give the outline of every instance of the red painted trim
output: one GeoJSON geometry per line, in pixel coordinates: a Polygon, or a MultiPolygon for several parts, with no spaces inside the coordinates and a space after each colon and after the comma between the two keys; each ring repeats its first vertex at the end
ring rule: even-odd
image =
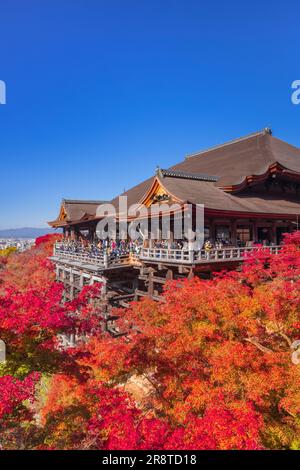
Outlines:
{"type": "Polygon", "coordinates": [[[204,212],[206,216],[218,216],[222,217],[241,218],[260,218],[269,219],[273,218],[280,219],[287,219],[294,220],[297,216],[300,217],[300,214],[287,214],[273,213],[275,214],[269,213],[261,213],[243,212],[229,211],[225,211],[210,209],[204,209],[204,212]]]}
{"type": "Polygon", "coordinates": [[[226,186],[220,186],[218,187],[226,192],[238,192],[254,184],[265,181],[269,176],[275,174],[282,175],[286,175],[296,180],[300,180],[300,173],[295,172],[284,167],[277,162],[271,165],[270,165],[266,172],[260,175],[250,175],[246,176],[242,182],[238,184],[234,185],[226,186]]]}

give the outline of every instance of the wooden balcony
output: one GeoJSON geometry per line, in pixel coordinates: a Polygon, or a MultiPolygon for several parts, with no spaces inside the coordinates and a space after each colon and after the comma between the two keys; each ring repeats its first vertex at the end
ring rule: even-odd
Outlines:
{"type": "Polygon", "coordinates": [[[272,254],[278,254],[281,246],[275,246],[231,247],[218,249],[191,251],[183,249],[169,249],[147,248],[142,248],[138,254],[129,253],[118,255],[110,255],[106,253],[96,255],[88,252],[83,252],[77,253],[63,250],[58,243],[54,248],[54,252],[51,258],[53,262],[59,262],[94,271],[128,266],[139,265],[141,261],[160,263],[180,264],[184,265],[207,264],[225,262],[243,261],[246,256],[257,251],[266,251],[272,254]]]}
{"type": "Polygon", "coordinates": [[[118,255],[109,255],[108,253],[94,254],[87,251],[85,252],[74,252],[65,250],[58,242],[54,247],[53,255],[50,259],[55,262],[59,262],[70,265],[75,266],[82,269],[86,269],[92,271],[102,270],[107,269],[111,269],[119,267],[129,266],[133,264],[134,260],[133,256],[129,253],[122,254],[118,255]]]}
{"type": "Polygon", "coordinates": [[[247,255],[256,251],[263,250],[268,252],[271,254],[278,254],[281,247],[279,246],[267,246],[265,247],[257,246],[251,247],[234,247],[218,249],[192,251],[181,249],[167,249],[145,248],[141,249],[139,256],[140,261],[150,261],[181,264],[202,264],[223,262],[242,261],[247,255]]]}

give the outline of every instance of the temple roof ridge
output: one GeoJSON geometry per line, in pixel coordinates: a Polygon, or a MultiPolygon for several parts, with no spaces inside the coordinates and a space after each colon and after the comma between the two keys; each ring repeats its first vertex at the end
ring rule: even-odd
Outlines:
{"type": "Polygon", "coordinates": [[[221,144],[218,144],[214,146],[210,147],[207,148],[191,154],[186,154],[185,158],[187,159],[190,158],[198,156],[221,148],[235,144],[254,137],[263,136],[267,134],[272,136],[272,130],[267,127],[262,130],[254,132],[238,138],[230,140],[221,144]]]}
{"type": "Polygon", "coordinates": [[[159,169],[158,173],[157,171],[158,176],[165,177],[171,177],[185,179],[189,179],[201,181],[216,182],[218,181],[219,177],[217,176],[200,173],[194,173],[169,169],[159,169]]]}

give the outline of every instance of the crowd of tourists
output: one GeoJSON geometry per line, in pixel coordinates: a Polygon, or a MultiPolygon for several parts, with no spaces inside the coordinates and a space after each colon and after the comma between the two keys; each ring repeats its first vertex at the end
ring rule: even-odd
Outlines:
{"type": "MultiPolygon", "coordinates": [[[[190,245],[187,240],[171,241],[165,240],[161,240],[154,243],[154,248],[160,249],[177,250],[190,250],[190,245]]],[[[205,239],[204,243],[200,246],[195,242],[193,250],[196,251],[203,250],[207,251],[213,249],[220,249],[225,248],[230,246],[230,244],[227,240],[217,239],[214,243],[209,239],[205,239]]]]}
{"type": "Polygon", "coordinates": [[[156,242],[155,240],[152,247],[156,249],[166,249],[171,250],[188,249],[188,242],[180,241],[182,240],[177,241],[161,240],[157,240],[156,242]]]}
{"type": "Polygon", "coordinates": [[[111,258],[118,257],[132,253],[133,254],[138,254],[142,245],[136,241],[130,241],[128,242],[124,240],[117,241],[113,240],[99,240],[95,242],[90,242],[84,239],[80,240],[70,240],[66,239],[57,244],[57,248],[62,252],[72,254],[85,254],[91,257],[95,257],[102,256],[106,254],[111,258]]]}
{"type": "MultiPolygon", "coordinates": [[[[84,255],[95,261],[99,258],[103,259],[106,257],[112,261],[124,256],[139,256],[142,248],[147,248],[159,250],[180,250],[197,253],[203,253],[206,258],[209,259],[212,251],[214,254],[216,250],[220,250],[233,247],[232,243],[228,240],[218,239],[212,241],[208,238],[205,239],[203,244],[197,246],[197,242],[191,244],[186,240],[178,240],[174,241],[168,240],[144,240],[139,239],[135,241],[131,240],[127,241],[123,240],[99,240],[91,242],[84,238],[77,240],[69,239],[65,239],[57,244],[56,247],[60,253],[84,255]]],[[[166,255],[157,250],[157,253],[152,253],[151,256],[158,257],[166,255]]],[[[174,251],[172,256],[180,256],[178,252],[174,251]]],[[[248,246],[256,245],[256,243],[252,242],[248,246]]],[[[243,246],[237,242],[235,246],[243,246]]]]}
{"type": "MultiPolygon", "coordinates": [[[[146,246],[157,249],[172,250],[189,250],[190,246],[188,240],[178,240],[174,241],[166,240],[158,240],[151,242],[147,241],[146,243],[141,240],[132,241],[118,240],[100,240],[93,242],[83,239],[78,240],[64,239],[63,241],[58,243],[57,247],[61,251],[72,254],[88,254],[92,256],[102,256],[105,254],[112,256],[119,256],[131,253],[138,254],[143,246],[146,247],[146,246]]],[[[204,245],[198,247],[198,250],[203,249],[201,250],[221,249],[227,246],[226,242],[218,239],[214,244],[208,239],[202,244],[204,245]]]]}

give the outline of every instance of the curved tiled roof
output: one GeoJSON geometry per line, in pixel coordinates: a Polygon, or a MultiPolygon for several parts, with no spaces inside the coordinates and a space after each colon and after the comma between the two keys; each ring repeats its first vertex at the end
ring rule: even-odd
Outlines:
{"type": "Polygon", "coordinates": [[[96,216],[97,207],[105,201],[85,200],[77,200],[63,199],[61,205],[60,212],[58,216],[54,221],[48,222],[50,226],[57,227],[62,226],[67,224],[73,221],[79,221],[84,218],[86,219],[93,218],[96,216]],[[64,219],[61,218],[62,210],[65,215],[64,219]]]}
{"type": "Polygon", "coordinates": [[[67,216],[67,220],[78,220],[85,216],[94,216],[96,213],[97,207],[105,201],[99,201],[79,200],[73,200],[63,199],[63,206],[66,212],[67,216]]]}
{"type": "MultiPolygon", "coordinates": [[[[275,194],[261,193],[248,191],[247,184],[260,176],[267,178],[269,172],[278,167],[283,174],[287,173],[300,179],[300,149],[274,137],[269,129],[264,130],[188,156],[181,162],[165,170],[158,170],[155,175],[140,183],[122,194],[128,197],[127,206],[141,202],[153,185],[157,177],[164,188],[172,195],[181,201],[193,203],[204,204],[206,209],[225,211],[288,215],[300,215],[300,198],[296,195],[275,194]],[[239,188],[240,192],[231,192],[239,188]]],[[[90,215],[95,218],[98,205],[104,201],[76,201],[64,200],[63,204],[67,214],[67,220],[79,221],[83,216],[90,215]]],[[[118,208],[118,196],[109,202],[118,208]]]]}
{"type": "Polygon", "coordinates": [[[219,177],[217,184],[218,187],[223,187],[239,185],[244,181],[247,176],[258,175],[262,175],[266,173],[270,167],[276,163],[287,169],[300,173],[300,149],[272,136],[269,130],[265,130],[261,132],[213,148],[187,157],[184,161],[172,167],[173,170],[182,171],[212,174],[219,177]]]}
{"type": "MultiPolygon", "coordinates": [[[[268,170],[272,165],[277,164],[300,175],[300,149],[293,146],[274,137],[269,129],[264,130],[186,157],[184,161],[171,167],[167,170],[158,170],[157,175],[165,189],[179,199],[185,202],[204,204],[206,208],[226,211],[284,214],[300,214],[300,208],[299,197],[265,194],[258,195],[250,194],[244,191],[236,194],[224,192],[224,187],[239,185],[249,176],[267,174],[268,170]]],[[[155,175],[122,194],[128,197],[128,206],[140,202],[151,187],[155,178],[155,175]]],[[[117,207],[118,197],[110,201],[117,207]]]]}

